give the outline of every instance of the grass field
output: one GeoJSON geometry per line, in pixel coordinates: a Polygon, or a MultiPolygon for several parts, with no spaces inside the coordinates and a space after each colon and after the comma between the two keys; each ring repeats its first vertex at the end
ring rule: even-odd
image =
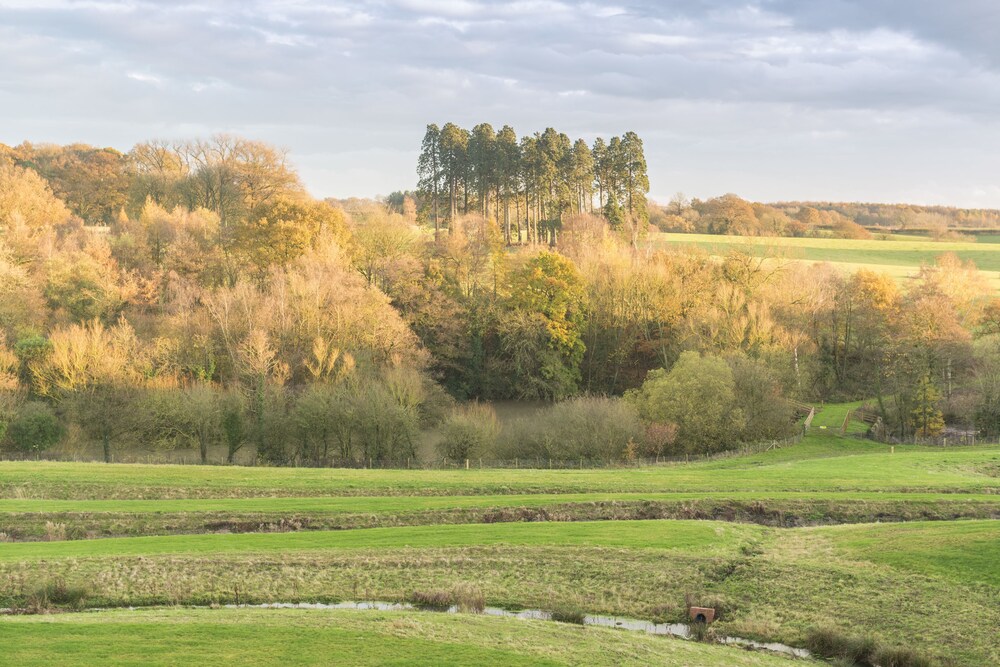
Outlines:
{"type": "MultiPolygon", "coordinates": [[[[107,607],[381,599],[399,601],[467,586],[481,593],[488,605],[510,608],[566,609],[668,622],[683,621],[687,596],[720,608],[716,632],[801,646],[810,628],[824,626],[855,634],[859,628],[887,645],[911,645],[961,665],[1000,664],[995,628],[1000,624],[1000,447],[955,448],[888,447],[838,435],[852,404],[823,406],[802,443],[758,454],[686,464],[599,470],[334,470],[23,462],[0,467],[0,607],[29,607],[42,590],[78,590],[88,606],[107,607]]],[[[0,618],[0,638],[19,652],[4,655],[18,664],[51,664],[52,655],[73,656],[59,664],[135,664],[170,664],[261,661],[272,654],[291,664],[346,661],[352,664],[563,664],[770,665],[780,658],[659,637],[542,622],[426,613],[153,608],[147,610],[0,618]]]]}
{"type": "Polygon", "coordinates": [[[886,240],[854,240],[823,238],[749,237],[698,234],[657,233],[650,236],[649,242],[655,247],[697,247],[713,255],[723,255],[732,250],[743,250],[762,257],[813,262],[827,262],[846,271],[855,271],[862,268],[884,272],[900,280],[914,276],[922,265],[932,265],[941,254],[953,253],[966,261],[971,260],[994,288],[1000,289],[1000,244],[978,242],[939,242],[911,237],[891,237],[886,240]]]}
{"type": "Polygon", "coordinates": [[[801,444],[756,455],[696,463],[635,468],[583,470],[363,470],[267,468],[39,462],[9,462],[0,464],[0,499],[131,499],[436,495],[473,495],[650,492],[685,492],[896,491],[993,493],[1000,489],[1000,477],[988,473],[1000,460],[1000,447],[953,448],[943,451],[929,448],[897,447],[892,454],[887,446],[818,433],[801,444]]]}
{"type": "Polygon", "coordinates": [[[666,667],[732,665],[736,667],[778,667],[789,664],[785,659],[723,647],[615,631],[517,619],[396,612],[317,612],[294,610],[224,610],[158,609],[143,611],[13,618],[0,623],[0,641],[4,646],[4,658],[21,667],[51,666],[54,653],[63,657],[59,665],[175,665],[179,664],[302,665],[527,665],[536,666],[581,665],[662,665],[666,667]]]}

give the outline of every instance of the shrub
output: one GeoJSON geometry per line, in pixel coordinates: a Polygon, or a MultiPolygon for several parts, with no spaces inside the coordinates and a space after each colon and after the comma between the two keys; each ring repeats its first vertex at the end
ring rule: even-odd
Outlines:
{"type": "Polygon", "coordinates": [[[885,647],[883,646],[874,651],[872,662],[880,667],[933,667],[937,662],[928,657],[924,656],[909,648],[901,647],[885,647]]]}
{"type": "Polygon", "coordinates": [[[843,657],[847,638],[839,631],[833,628],[827,627],[817,627],[810,629],[807,633],[805,640],[806,648],[812,653],[821,657],[829,658],[843,657]]]}
{"type": "Polygon", "coordinates": [[[472,403],[456,409],[446,418],[441,428],[442,439],[438,446],[440,454],[449,459],[460,461],[493,452],[500,429],[496,414],[491,406],[477,403],[472,403]]]}
{"type": "Polygon", "coordinates": [[[678,427],[677,443],[690,453],[711,453],[736,444],[744,425],[744,417],[738,405],[733,371],[722,358],[711,356],[703,356],[691,351],[681,354],[679,359],[669,371],[658,369],[650,371],[641,387],[626,393],[625,399],[636,408],[644,420],[655,423],[675,423],[678,427]]]}
{"type": "Polygon", "coordinates": [[[574,607],[561,607],[550,612],[551,619],[558,622],[583,625],[585,621],[585,613],[574,607]]]}
{"type": "Polygon", "coordinates": [[[676,455],[682,452],[676,450],[678,428],[676,424],[671,422],[663,423],[654,421],[646,426],[643,441],[644,445],[643,452],[648,456],[676,455]]]}
{"type": "Polygon", "coordinates": [[[581,397],[562,402],[540,411],[532,417],[518,420],[505,429],[498,445],[498,453],[501,458],[548,458],[561,461],[625,459],[630,443],[642,441],[644,433],[638,414],[632,406],[619,399],[604,397],[581,397]]]}
{"type": "Polygon", "coordinates": [[[485,609],[485,598],[482,592],[474,586],[462,583],[455,586],[449,590],[439,589],[424,591],[415,591],[407,597],[408,601],[418,607],[443,611],[455,606],[460,613],[482,613],[485,609]]]}
{"type": "Polygon", "coordinates": [[[842,661],[846,664],[853,665],[887,667],[935,667],[938,662],[909,648],[882,646],[871,637],[846,635],[835,629],[827,627],[812,628],[806,635],[806,648],[816,656],[842,661]]]}
{"type": "Polygon", "coordinates": [[[29,594],[26,599],[26,606],[25,610],[29,613],[47,613],[58,607],[62,607],[77,610],[83,609],[90,594],[89,587],[82,585],[68,585],[63,579],[44,583],[29,594]]]}
{"type": "Polygon", "coordinates": [[[480,589],[474,586],[467,584],[459,584],[452,589],[453,600],[459,611],[465,613],[482,613],[486,608],[485,597],[480,589]]]}
{"type": "Polygon", "coordinates": [[[689,637],[695,641],[702,642],[710,642],[714,641],[714,633],[710,627],[705,622],[694,622],[689,625],[689,637]]]}
{"type": "Polygon", "coordinates": [[[439,589],[425,591],[413,591],[407,598],[408,601],[418,607],[439,610],[448,610],[452,605],[452,595],[450,591],[439,589]]]}
{"type": "Polygon", "coordinates": [[[23,452],[38,452],[47,450],[59,442],[63,436],[64,430],[58,418],[49,405],[39,401],[28,401],[22,405],[9,425],[6,433],[15,450],[23,452]]]}
{"type": "Polygon", "coordinates": [[[60,523],[55,523],[50,521],[46,521],[45,528],[45,541],[65,541],[67,538],[67,533],[66,524],[60,523]]]}

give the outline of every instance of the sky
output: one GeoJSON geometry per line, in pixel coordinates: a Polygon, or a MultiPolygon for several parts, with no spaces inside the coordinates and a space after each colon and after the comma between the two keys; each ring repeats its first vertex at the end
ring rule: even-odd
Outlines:
{"type": "Polygon", "coordinates": [[[0,0],[0,143],[82,143],[126,149],[147,139],[190,139],[227,131],[285,147],[313,196],[372,196],[415,187],[416,156],[427,123],[511,125],[521,136],[550,127],[586,140],[636,131],[644,141],[653,199],[665,202],[676,192],[703,198],[730,192],[758,201],[816,200],[898,202],[1000,208],[1000,3],[995,0],[822,0],[573,2],[569,0],[389,0],[326,2],[291,0],[0,0]]]}

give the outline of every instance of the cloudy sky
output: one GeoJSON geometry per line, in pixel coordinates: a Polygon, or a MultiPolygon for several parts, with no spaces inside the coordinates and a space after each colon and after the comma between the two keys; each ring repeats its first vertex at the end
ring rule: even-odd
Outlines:
{"type": "Polygon", "coordinates": [[[677,190],[701,198],[731,191],[756,200],[812,199],[886,201],[1000,207],[1000,4],[994,0],[700,0],[615,2],[443,0],[304,1],[298,0],[205,0],[201,2],[145,0],[0,0],[0,142],[83,142],[122,149],[148,138],[192,138],[226,130],[286,147],[311,191],[318,196],[368,196],[414,186],[416,153],[427,122],[510,124],[522,135],[552,126],[574,137],[608,136],[635,129],[645,141],[653,197],[665,201],[677,190]]]}

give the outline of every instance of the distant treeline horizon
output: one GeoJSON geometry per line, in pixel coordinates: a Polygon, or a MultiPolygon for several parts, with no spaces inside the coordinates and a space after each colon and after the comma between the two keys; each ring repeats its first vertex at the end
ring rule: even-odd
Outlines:
{"type": "MultiPolygon", "coordinates": [[[[70,212],[88,225],[108,225],[115,221],[123,207],[136,214],[145,201],[139,201],[133,183],[138,173],[149,168],[142,164],[149,146],[179,147],[188,142],[180,141],[140,142],[127,151],[81,143],[61,144],[25,141],[16,145],[0,144],[0,157],[20,167],[31,169],[44,178],[55,195],[64,202],[70,212]]],[[[943,222],[949,227],[964,231],[981,230],[1000,230],[1000,209],[900,203],[789,199],[780,201],[763,202],[747,201],[753,205],[766,206],[787,213],[805,209],[837,213],[862,226],[928,230],[943,222]]],[[[607,202],[607,193],[601,193],[601,183],[582,183],[578,173],[573,197],[578,203],[589,194],[600,196],[595,206],[572,205],[576,211],[602,212],[607,202]]],[[[586,168],[587,162],[580,139],[567,147],[561,135],[550,128],[548,137],[543,133],[515,140],[520,143],[527,139],[542,140],[554,145],[560,144],[586,168]]],[[[675,204],[648,198],[650,218],[654,218],[657,210],[668,210],[675,204]]],[[[596,143],[597,151],[588,146],[595,168],[602,157],[602,149],[609,152],[610,142],[596,143]]],[[[705,202],[731,195],[722,194],[718,197],[704,199],[691,198],[691,202],[705,202]]],[[[402,189],[382,199],[389,200],[410,191],[402,189]]],[[[498,145],[510,138],[501,139],[502,130],[493,137],[498,145]]],[[[489,145],[487,127],[477,126],[489,145]]],[[[626,151],[635,154],[635,135],[626,151]]],[[[624,137],[612,139],[620,149],[624,137]]],[[[481,204],[485,201],[476,193],[476,203],[481,204]]],[[[604,170],[602,180],[608,180],[608,172],[604,170]]],[[[287,152],[277,151],[287,161],[287,152]]],[[[643,150],[639,139],[637,151],[643,150]]],[[[622,199],[619,191],[614,199],[622,199]]],[[[483,144],[482,135],[476,142],[483,144]]],[[[638,155],[644,163],[645,155],[638,155]]]]}

